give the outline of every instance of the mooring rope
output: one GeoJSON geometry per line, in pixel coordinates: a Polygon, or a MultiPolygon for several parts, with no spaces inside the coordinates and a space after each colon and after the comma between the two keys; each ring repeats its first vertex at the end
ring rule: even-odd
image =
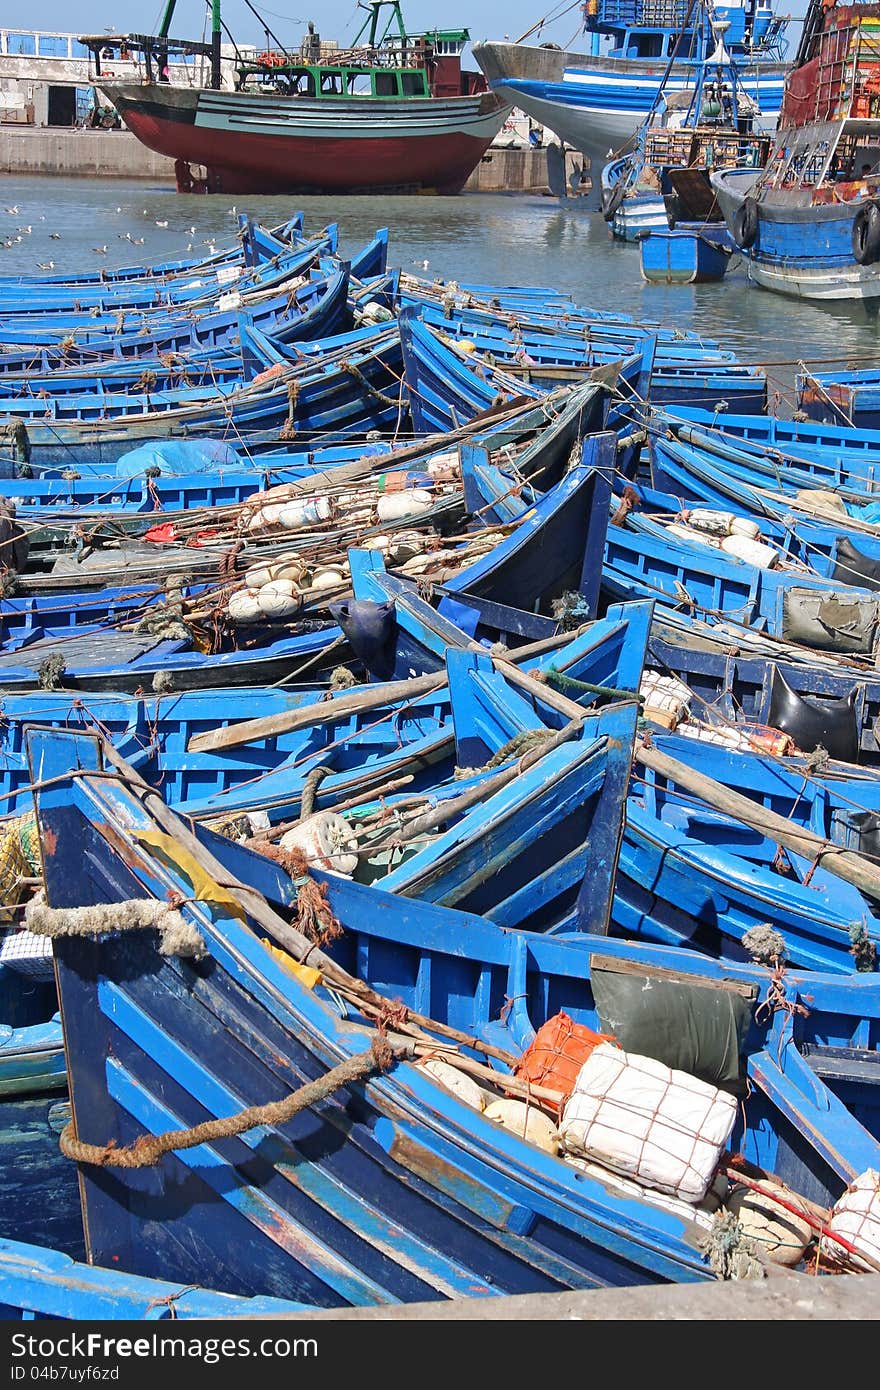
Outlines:
{"type": "Polygon", "coordinates": [[[373,1040],[368,1050],[344,1061],[314,1081],[305,1084],[282,1100],[244,1108],[232,1116],[206,1121],[190,1128],[167,1131],[159,1135],[143,1135],[127,1148],[118,1148],[112,1140],[101,1146],[78,1140],[74,1121],[69,1122],[62,1131],[59,1142],[62,1153],[71,1160],[100,1167],[135,1169],[155,1166],[167,1154],[234,1137],[258,1127],[279,1127],[304,1110],[322,1101],[339,1089],[390,1069],[403,1053],[392,1048],[386,1037],[380,1036],[373,1040]]]}

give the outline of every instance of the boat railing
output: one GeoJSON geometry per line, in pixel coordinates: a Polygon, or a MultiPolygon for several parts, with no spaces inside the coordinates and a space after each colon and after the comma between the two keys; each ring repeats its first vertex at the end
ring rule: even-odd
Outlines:
{"type": "Polygon", "coordinates": [[[697,165],[703,167],[722,168],[746,165],[763,166],[769,149],[770,138],[735,132],[722,132],[709,127],[683,127],[673,130],[666,129],[649,132],[646,143],[645,158],[653,166],[686,167],[697,165]]]}
{"type": "Polygon", "coordinates": [[[880,117],[880,36],[860,24],[825,31],[819,38],[813,120],[825,120],[845,117],[874,119],[880,117]]]}
{"type": "Polygon", "coordinates": [[[302,51],[264,50],[254,56],[251,61],[254,66],[275,68],[307,65],[312,67],[391,68],[424,68],[430,55],[424,44],[415,42],[405,47],[399,45],[378,47],[361,46],[346,49],[323,47],[319,56],[309,55],[302,51]]]}

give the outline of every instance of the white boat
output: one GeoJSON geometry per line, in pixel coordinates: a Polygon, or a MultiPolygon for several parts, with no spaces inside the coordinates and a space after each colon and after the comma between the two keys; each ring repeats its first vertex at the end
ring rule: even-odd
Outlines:
{"type": "MultiPolygon", "coordinates": [[[[706,56],[698,8],[681,0],[587,0],[585,52],[566,51],[555,45],[494,42],[474,44],[473,53],[494,91],[555,132],[558,138],[600,165],[631,147],[637,131],[654,108],[662,87],[668,94],[692,91],[706,56]]],[[[775,17],[767,0],[744,0],[738,4],[714,6],[714,18],[728,25],[727,44],[744,92],[758,107],[757,129],[774,130],[782,102],[785,78],[790,66],[783,60],[785,19],[775,17]]]]}

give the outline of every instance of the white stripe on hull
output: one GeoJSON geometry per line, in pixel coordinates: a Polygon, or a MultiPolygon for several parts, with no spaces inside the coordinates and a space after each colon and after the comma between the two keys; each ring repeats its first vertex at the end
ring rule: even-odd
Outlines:
{"type": "Polygon", "coordinates": [[[748,259],[749,278],[761,287],[794,297],[815,300],[864,300],[880,296],[880,266],[825,267],[813,269],[783,267],[748,259]]]}
{"type": "Polygon", "coordinates": [[[636,206],[628,206],[625,201],[616,212],[612,224],[613,234],[620,239],[631,241],[638,239],[652,230],[669,230],[669,225],[665,204],[661,198],[650,202],[642,202],[636,206]]]}
{"type": "Polygon", "coordinates": [[[481,115],[479,97],[462,108],[431,100],[417,110],[414,103],[379,110],[331,107],[325,101],[318,110],[293,102],[280,110],[278,102],[247,102],[211,99],[202,94],[198,101],[195,128],[305,139],[341,139],[418,138],[459,134],[490,141],[503,124],[507,111],[503,107],[481,115]]]}
{"type": "MultiPolygon", "coordinates": [[[[635,135],[651,108],[653,89],[642,85],[640,89],[645,104],[637,110],[627,110],[600,103],[597,93],[597,105],[582,106],[537,97],[531,93],[516,92],[516,102],[537,121],[551,129],[563,141],[594,161],[605,163],[612,152],[616,155],[625,151],[632,143],[635,135]]],[[[782,83],[775,81],[756,89],[754,84],[746,83],[746,90],[767,110],[766,118],[756,120],[756,128],[772,129],[775,125],[782,98],[782,83]]],[[[687,85],[680,84],[679,91],[687,85]]]]}

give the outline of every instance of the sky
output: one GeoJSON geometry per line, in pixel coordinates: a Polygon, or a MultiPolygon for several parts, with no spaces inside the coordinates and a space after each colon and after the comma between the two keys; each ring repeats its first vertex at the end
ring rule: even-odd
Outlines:
{"type": "MultiPolygon", "coordinates": [[[[472,39],[517,39],[543,16],[566,10],[569,0],[559,0],[555,5],[539,0],[444,0],[403,0],[403,13],[408,29],[415,31],[436,26],[469,28],[472,39]]],[[[165,7],[160,0],[52,0],[31,0],[27,7],[26,27],[46,31],[98,33],[111,26],[118,32],[156,32],[165,7]]],[[[283,45],[299,41],[310,18],[324,38],[351,43],[366,13],[350,0],[271,0],[267,5],[252,1],[283,45]]],[[[244,0],[222,0],[222,18],[237,41],[259,43],[265,40],[263,30],[244,0]]],[[[199,39],[207,9],[204,0],[178,0],[171,32],[177,38],[199,39]]],[[[547,25],[536,41],[552,40],[567,48],[580,32],[580,6],[576,2],[560,19],[547,25]]],[[[779,12],[803,15],[807,0],[794,0],[788,7],[779,4],[779,12]]],[[[795,46],[801,29],[793,24],[788,32],[795,46]]],[[[9,26],[9,16],[3,15],[2,22],[9,26]]]]}

